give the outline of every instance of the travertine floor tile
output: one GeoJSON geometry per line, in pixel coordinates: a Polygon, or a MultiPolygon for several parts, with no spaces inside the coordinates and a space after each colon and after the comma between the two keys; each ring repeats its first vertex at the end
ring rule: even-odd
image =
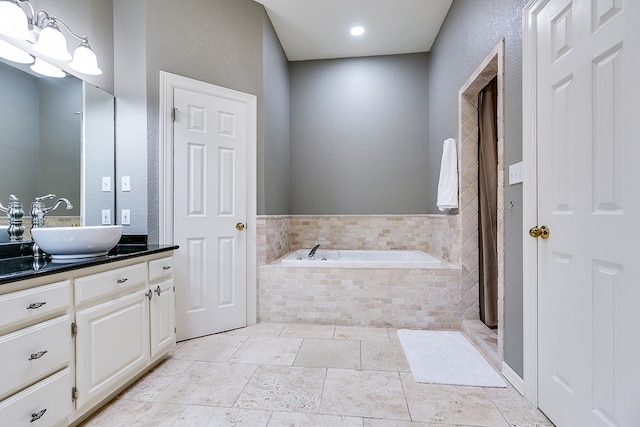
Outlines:
{"type": "Polygon", "coordinates": [[[267,427],[307,427],[311,426],[316,427],[362,427],[363,423],[362,418],[339,416],[310,414],[281,412],[273,412],[271,419],[267,427]]]}
{"type": "Polygon", "coordinates": [[[395,341],[385,342],[387,341],[362,341],[361,349],[362,353],[362,370],[369,370],[395,371],[406,372],[411,372],[402,347],[400,343],[395,341]]]}
{"type": "Polygon", "coordinates": [[[485,391],[509,423],[513,426],[526,426],[530,425],[539,426],[553,426],[553,424],[546,418],[544,414],[531,406],[513,387],[509,386],[506,388],[486,388],[485,391]]]}
{"type": "Polygon", "coordinates": [[[448,386],[416,383],[411,373],[400,373],[402,380],[412,420],[416,421],[427,422],[457,424],[487,427],[508,427],[509,425],[482,388],[474,387],[448,386]]]}
{"type": "Polygon", "coordinates": [[[260,324],[251,325],[244,328],[237,329],[225,332],[224,335],[231,335],[254,336],[263,336],[276,337],[280,335],[284,328],[284,325],[279,324],[275,324],[259,323],[260,324]]]}
{"type": "Polygon", "coordinates": [[[163,361],[146,375],[124,391],[119,397],[126,399],[148,401],[152,401],[156,399],[159,393],[166,389],[171,383],[184,374],[184,373],[194,362],[190,360],[183,360],[170,358],[163,361]]]}
{"type": "Polygon", "coordinates": [[[230,361],[234,363],[251,363],[281,365],[292,365],[303,339],[297,338],[259,337],[251,336],[236,352],[230,361]]]}
{"type": "Polygon", "coordinates": [[[360,369],[361,365],[360,345],[360,341],[352,340],[312,339],[304,339],[297,356],[294,362],[294,366],[321,367],[328,368],[360,369]]]}
{"type": "Polygon", "coordinates": [[[222,362],[228,361],[233,355],[248,338],[245,336],[231,336],[223,334],[215,334],[183,342],[180,348],[173,353],[173,358],[203,361],[222,362]]]}
{"type": "Polygon", "coordinates": [[[409,414],[400,379],[398,373],[378,371],[361,371],[337,369],[329,369],[327,373],[320,411],[324,413],[357,416],[364,416],[402,420],[409,420],[409,414]]]}
{"type": "Polygon", "coordinates": [[[170,427],[173,423],[186,408],[184,405],[136,401],[134,400],[116,399],[110,403],[107,407],[86,421],[82,425],[86,427],[103,427],[126,426],[157,427],[170,427]]]}
{"type": "Polygon", "coordinates": [[[407,366],[395,329],[347,327],[337,327],[322,325],[261,325],[179,343],[172,351],[169,357],[86,422],[85,426],[175,426],[248,426],[265,427],[293,426],[432,427],[516,427],[553,426],[540,411],[531,407],[513,388],[483,388],[417,384],[407,366]]]}
{"type": "Polygon", "coordinates": [[[256,365],[242,364],[233,364],[213,362],[195,362],[184,374],[174,381],[170,387],[166,388],[156,397],[156,401],[162,402],[231,407],[253,374],[256,369],[256,365]]]}
{"type": "Polygon", "coordinates": [[[453,424],[440,424],[428,423],[405,421],[401,421],[381,419],[368,419],[364,418],[364,427],[471,427],[453,424]]]}
{"type": "Polygon", "coordinates": [[[321,338],[330,339],[334,338],[335,326],[333,325],[298,324],[292,324],[284,326],[284,329],[280,335],[281,337],[300,338],[321,338]]]}
{"type": "Polygon", "coordinates": [[[386,328],[353,327],[349,326],[336,326],[335,331],[334,338],[337,339],[371,340],[377,340],[390,341],[389,334],[386,328]]]}
{"type": "Polygon", "coordinates": [[[291,367],[268,365],[261,365],[255,372],[253,376],[240,395],[234,406],[239,408],[275,410],[310,413],[317,413],[320,402],[326,369],[320,368],[291,367]]]}
{"type": "Polygon", "coordinates": [[[230,426],[247,427],[263,427],[267,426],[271,415],[270,411],[253,410],[230,408],[223,408],[200,406],[189,406],[170,427],[226,427],[230,426]]]}

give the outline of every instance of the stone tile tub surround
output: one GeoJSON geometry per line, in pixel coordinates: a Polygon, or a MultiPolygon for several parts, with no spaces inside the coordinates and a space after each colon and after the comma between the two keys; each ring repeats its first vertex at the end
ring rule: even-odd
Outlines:
{"type": "Polygon", "coordinates": [[[463,296],[460,291],[461,242],[459,216],[439,215],[352,215],[306,216],[262,216],[258,218],[258,315],[261,322],[297,322],[365,326],[406,327],[440,329],[460,329],[461,315],[466,308],[461,306],[463,296]],[[283,267],[274,262],[291,251],[311,247],[317,244],[326,249],[392,249],[423,250],[448,262],[444,269],[403,269],[399,270],[369,269],[368,270],[283,267]]]}

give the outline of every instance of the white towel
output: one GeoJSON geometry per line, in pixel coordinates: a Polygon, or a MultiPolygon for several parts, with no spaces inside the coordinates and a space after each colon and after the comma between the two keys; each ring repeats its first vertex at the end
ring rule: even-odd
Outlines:
{"type": "Polygon", "coordinates": [[[438,188],[437,205],[440,210],[444,211],[458,208],[458,167],[456,144],[454,139],[450,138],[444,141],[438,188]]]}

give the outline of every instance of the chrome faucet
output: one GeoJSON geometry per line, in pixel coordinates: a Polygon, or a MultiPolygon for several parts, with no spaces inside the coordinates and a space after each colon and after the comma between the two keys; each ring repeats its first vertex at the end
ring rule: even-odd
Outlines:
{"type": "Polygon", "coordinates": [[[59,198],[53,205],[49,207],[45,207],[45,203],[44,200],[48,199],[52,199],[57,196],[54,194],[49,194],[45,196],[36,197],[34,202],[32,202],[32,207],[31,212],[32,223],[31,228],[39,228],[44,227],[45,223],[45,215],[49,212],[57,209],[60,204],[64,202],[66,205],[66,209],[72,209],[73,206],[68,199],[64,198],[59,198]]]}
{"type": "Polygon", "coordinates": [[[308,259],[313,259],[315,255],[316,252],[320,246],[320,244],[318,244],[312,248],[308,255],[308,259]]]}

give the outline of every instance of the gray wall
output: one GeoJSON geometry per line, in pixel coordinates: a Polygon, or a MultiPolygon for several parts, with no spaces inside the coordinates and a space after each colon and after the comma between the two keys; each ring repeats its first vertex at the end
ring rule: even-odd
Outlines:
{"type": "Polygon", "coordinates": [[[9,202],[9,195],[14,194],[23,202],[23,206],[28,206],[37,191],[37,183],[39,127],[39,107],[38,78],[30,75],[0,62],[0,93],[4,102],[0,102],[0,146],[2,153],[3,164],[0,170],[0,202],[6,207],[9,202]]]}
{"type": "Polygon", "coordinates": [[[417,54],[296,62],[290,63],[291,159],[291,214],[414,214],[427,212],[428,148],[428,54],[417,54]]]}
{"type": "Polygon", "coordinates": [[[81,158],[82,110],[82,82],[77,79],[68,77],[63,79],[43,78],[39,80],[40,120],[38,181],[37,197],[52,193],[59,197],[65,197],[73,204],[73,208],[69,210],[62,206],[47,215],[52,216],[80,215],[81,158]]]}
{"type": "MultiPolygon", "coordinates": [[[[262,164],[263,142],[263,20],[266,13],[261,5],[250,0],[216,0],[207,2],[192,0],[178,2],[167,0],[148,0],[134,4],[128,0],[114,0],[114,14],[116,21],[115,45],[116,57],[115,93],[117,98],[117,169],[118,176],[127,175],[132,177],[132,191],[124,198],[118,192],[118,207],[131,209],[132,231],[148,233],[151,243],[158,240],[158,182],[159,70],[165,71],[252,94],[258,96],[258,165],[262,164]],[[144,123],[121,118],[121,97],[128,111],[137,116],[143,112],[146,116],[144,123]],[[130,80],[146,85],[145,92],[130,80]],[[147,96],[143,103],[142,95],[147,96]],[[138,186],[147,186],[144,190],[138,186]]],[[[264,213],[264,193],[258,194],[258,211],[264,213]]]]}
{"type": "MultiPolygon", "coordinates": [[[[504,36],[505,40],[505,158],[507,166],[522,160],[522,84],[522,56],[521,49],[522,31],[521,12],[526,0],[454,0],[449,12],[431,51],[429,81],[430,141],[429,160],[429,212],[437,212],[436,201],[440,158],[444,139],[458,136],[458,91],[472,73],[504,36]]],[[[514,208],[505,212],[505,316],[504,327],[505,361],[519,375],[523,376],[522,359],[522,235],[522,184],[505,187],[504,201],[507,205],[513,200],[514,208]]]]}
{"type": "Polygon", "coordinates": [[[88,83],[83,83],[83,105],[84,113],[83,120],[84,162],[85,166],[84,173],[85,187],[82,195],[85,206],[85,210],[83,218],[84,225],[102,225],[101,211],[107,209],[111,211],[111,224],[115,224],[114,201],[114,173],[115,155],[114,144],[115,140],[114,129],[114,99],[112,95],[88,83]],[[101,191],[102,183],[102,177],[111,177],[111,192],[101,191]]]}
{"type": "Polygon", "coordinates": [[[258,191],[264,195],[264,209],[263,213],[273,215],[290,214],[290,144],[289,131],[290,127],[289,114],[289,81],[288,62],[269,19],[266,15],[263,20],[264,40],[263,60],[264,74],[264,142],[263,147],[269,147],[263,151],[264,164],[258,169],[259,184],[263,187],[258,191]]]}

